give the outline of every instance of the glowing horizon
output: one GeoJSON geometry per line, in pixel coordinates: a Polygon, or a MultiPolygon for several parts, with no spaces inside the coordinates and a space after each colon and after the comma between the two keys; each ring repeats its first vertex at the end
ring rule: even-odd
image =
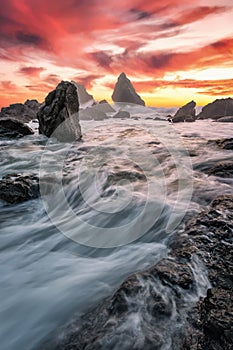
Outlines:
{"type": "Polygon", "coordinates": [[[84,85],[96,100],[105,99],[111,102],[111,95],[118,76],[123,70],[133,84],[137,92],[145,101],[148,106],[177,107],[191,100],[195,100],[198,106],[207,104],[218,98],[233,97],[233,67],[232,63],[233,51],[233,5],[231,0],[200,0],[196,1],[172,0],[157,1],[153,0],[112,0],[105,3],[99,0],[90,0],[86,3],[79,0],[34,0],[2,0],[0,12],[0,58],[1,62],[0,75],[0,108],[16,102],[23,102],[27,99],[36,99],[42,102],[47,94],[62,80],[74,80],[84,85]]]}

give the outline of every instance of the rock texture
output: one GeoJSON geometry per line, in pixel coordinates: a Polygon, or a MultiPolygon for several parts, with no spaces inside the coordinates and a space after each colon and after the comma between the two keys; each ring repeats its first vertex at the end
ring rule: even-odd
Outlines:
{"type": "Polygon", "coordinates": [[[0,119],[0,138],[17,138],[25,136],[34,134],[34,133],[31,128],[21,122],[22,121],[11,119],[0,119]]]}
{"type": "Polygon", "coordinates": [[[170,255],[149,269],[135,273],[126,279],[111,297],[107,299],[76,322],[69,326],[62,332],[63,336],[42,345],[39,349],[60,350],[95,350],[99,349],[146,350],[162,349],[167,348],[177,350],[218,350],[222,349],[229,350],[233,348],[233,303],[232,299],[233,287],[233,250],[232,246],[233,196],[228,195],[220,197],[213,201],[208,210],[204,211],[188,222],[184,233],[174,236],[170,244],[171,248],[170,255]]]}
{"type": "Polygon", "coordinates": [[[196,102],[192,101],[183,106],[179,109],[178,110],[172,118],[172,120],[171,121],[175,123],[178,122],[194,122],[195,120],[196,113],[195,109],[196,105],[196,102]]]}
{"type": "Polygon", "coordinates": [[[233,99],[231,98],[228,98],[224,99],[217,99],[213,102],[208,104],[202,108],[201,112],[198,114],[197,118],[200,119],[205,119],[209,118],[214,119],[218,119],[222,117],[231,116],[233,115],[233,99]]]}
{"type": "Polygon", "coordinates": [[[9,174],[5,176],[0,181],[0,199],[8,203],[14,204],[23,202],[32,199],[39,197],[39,180],[37,176],[32,175],[24,176],[17,174],[9,174]]]}
{"type": "Polygon", "coordinates": [[[145,103],[141,98],[136,92],[132,84],[128,78],[127,77],[125,73],[121,73],[115,86],[114,91],[112,95],[112,100],[115,102],[119,102],[137,104],[145,106],[145,103]]]}
{"type": "Polygon", "coordinates": [[[37,100],[27,100],[24,104],[20,103],[12,104],[8,107],[3,107],[1,110],[0,114],[0,118],[4,118],[4,119],[8,118],[12,118],[18,120],[22,122],[28,122],[36,118],[36,115],[39,109],[40,105],[37,100]]]}
{"type": "Polygon", "coordinates": [[[215,141],[219,147],[224,149],[233,150],[233,138],[227,138],[225,139],[219,139],[215,141]]]}
{"type": "Polygon", "coordinates": [[[80,140],[82,136],[81,133],[81,128],[79,122],[79,104],[76,86],[72,83],[63,81],[58,84],[55,90],[51,91],[47,96],[44,103],[39,110],[37,115],[39,122],[39,133],[41,133],[48,137],[52,136],[57,138],[60,141],[69,141],[80,140]]]}

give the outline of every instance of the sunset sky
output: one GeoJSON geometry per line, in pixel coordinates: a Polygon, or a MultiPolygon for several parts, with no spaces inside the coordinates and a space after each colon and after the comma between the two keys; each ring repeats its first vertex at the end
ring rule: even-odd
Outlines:
{"type": "Polygon", "coordinates": [[[119,74],[124,71],[133,83],[136,89],[147,105],[160,106],[178,106],[194,99],[198,105],[203,105],[217,98],[233,96],[233,0],[210,0],[206,1],[184,0],[74,0],[0,0],[0,107],[16,102],[23,102],[27,99],[37,98],[41,103],[50,90],[54,89],[60,80],[74,80],[85,85],[87,89],[97,100],[105,98],[110,101],[113,87],[119,74]]]}

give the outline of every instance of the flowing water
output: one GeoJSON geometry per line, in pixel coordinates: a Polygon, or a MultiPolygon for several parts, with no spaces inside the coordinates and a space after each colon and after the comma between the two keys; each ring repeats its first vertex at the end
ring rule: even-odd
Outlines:
{"type": "MultiPolygon", "coordinates": [[[[232,151],[221,149],[206,141],[232,136],[231,123],[216,123],[208,120],[170,125],[167,121],[157,121],[147,118],[164,115],[162,111],[134,108],[130,115],[139,119],[92,121],[82,121],[83,143],[59,144],[55,139],[49,141],[41,135],[28,136],[17,140],[4,140],[0,142],[1,176],[11,173],[32,174],[40,174],[41,197],[21,204],[11,205],[0,202],[1,251],[0,256],[0,325],[1,350],[27,350],[36,349],[50,333],[88,311],[104,298],[112,293],[129,274],[153,265],[168,254],[169,248],[167,243],[170,236],[183,228],[184,222],[203,208],[218,194],[232,193],[232,180],[206,175],[204,170],[219,161],[232,159],[232,151]]],[[[202,267],[199,272],[195,266],[195,274],[202,288],[198,293],[202,294],[208,284],[203,281],[202,267]]],[[[32,123],[35,129],[38,124],[32,123]]]]}

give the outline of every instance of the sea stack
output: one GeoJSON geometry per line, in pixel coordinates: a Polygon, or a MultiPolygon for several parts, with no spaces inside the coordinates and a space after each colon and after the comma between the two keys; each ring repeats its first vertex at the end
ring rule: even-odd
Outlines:
{"type": "Polygon", "coordinates": [[[145,106],[145,103],[141,98],[136,92],[130,80],[129,80],[124,72],[122,72],[118,78],[118,80],[115,86],[112,96],[112,100],[115,102],[130,103],[145,106]]]}
{"type": "Polygon", "coordinates": [[[74,140],[79,141],[82,137],[80,124],[79,123],[79,103],[76,84],[65,81],[61,81],[56,88],[56,89],[50,92],[45,99],[45,100],[38,112],[37,115],[39,122],[39,133],[43,134],[48,137],[52,136],[63,142],[74,141],[74,140]]]}
{"type": "Polygon", "coordinates": [[[195,101],[191,101],[180,108],[178,110],[175,114],[172,119],[172,122],[182,122],[186,121],[187,122],[191,122],[195,121],[196,111],[195,112],[196,103],[195,101]]]}
{"type": "Polygon", "coordinates": [[[208,104],[202,108],[201,112],[198,114],[197,118],[200,119],[207,119],[209,118],[214,119],[218,119],[222,117],[231,116],[233,116],[233,99],[229,97],[230,98],[221,99],[217,99],[213,102],[208,104]]]}

